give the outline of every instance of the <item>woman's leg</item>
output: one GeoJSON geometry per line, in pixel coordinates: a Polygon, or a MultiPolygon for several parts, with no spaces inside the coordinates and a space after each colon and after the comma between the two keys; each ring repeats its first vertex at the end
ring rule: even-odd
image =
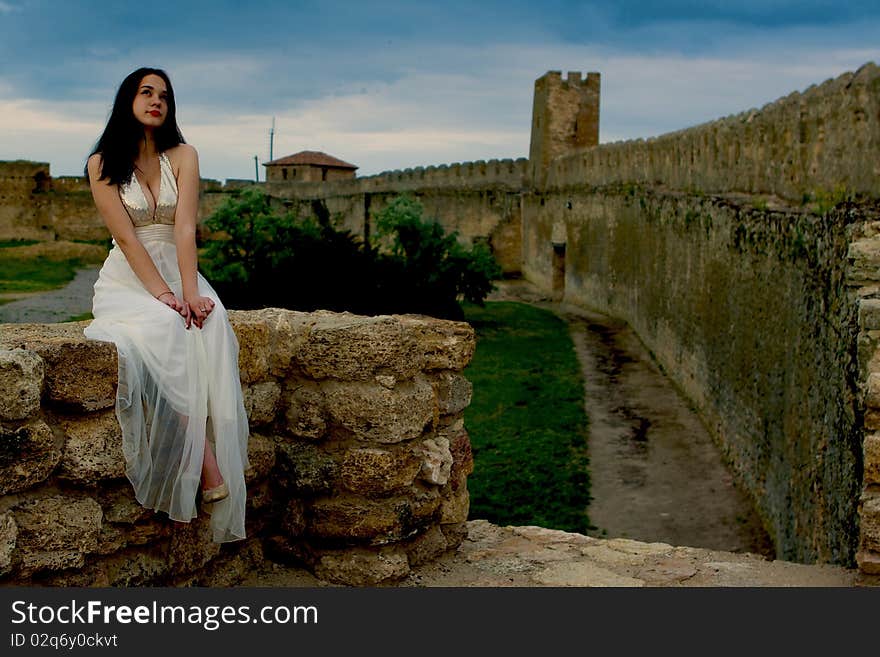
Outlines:
{"type": "MultiPolygon", "coordinates": [[[[223,479],[218,466],[211,442],[208,438],[206,431],[205,445],[202,469],[202,482],[204,490],[215,488],[223,483],[223,479]]],[[[210,417],[207,424],[211,428],[210,417]]]]}

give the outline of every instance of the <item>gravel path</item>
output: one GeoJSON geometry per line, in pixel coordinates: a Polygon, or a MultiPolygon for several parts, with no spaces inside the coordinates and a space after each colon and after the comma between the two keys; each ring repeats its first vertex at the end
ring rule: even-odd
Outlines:
{"type": "Polygon", "coordinates": [[[92,308],[93,287],[98,277],[99,267],[79,269],[74,278],[66,287],[44,293],[30,296],[0,306],[0,323],[50,323],[63,322],[73,316],[91,312],[92,308]]]}

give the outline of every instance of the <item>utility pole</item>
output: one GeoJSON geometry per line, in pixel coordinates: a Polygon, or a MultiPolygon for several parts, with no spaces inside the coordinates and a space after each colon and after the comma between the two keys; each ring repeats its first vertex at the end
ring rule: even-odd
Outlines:
{"type": "Polygon", "coordinates": [[[273,115],[272,120],[272,126],[270,131],[269,148],[269,160],[271,161],[274,159],[273,154],[273,148],[275,125],[275,118],[273,115]]]}
{"type": "Polygon", "coordinates": [[[258,156],[254,154],[255,172],[255,182],[259,182],[258,156]]]}

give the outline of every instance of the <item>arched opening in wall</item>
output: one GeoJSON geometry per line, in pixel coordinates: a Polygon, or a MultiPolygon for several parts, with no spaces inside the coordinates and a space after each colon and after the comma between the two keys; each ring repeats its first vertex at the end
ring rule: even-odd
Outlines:
{"type": "Polygon", "coordinates": [[[552,273],[552,291],[554,299],[560,299],[564,297],[565,279],[565,260],[566,244],[553,242],[552,245],[553,252],[552,273]]]}

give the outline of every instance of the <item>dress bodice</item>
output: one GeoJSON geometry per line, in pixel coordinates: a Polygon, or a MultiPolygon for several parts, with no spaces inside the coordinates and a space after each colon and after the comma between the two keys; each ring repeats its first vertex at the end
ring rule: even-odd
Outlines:
{"type": "Polygon", "coordinates": [[[160,172],[160,180],[158,196],[155,209],[152,208],[152,198],[148,196],[148,191],[143,188],[133,172],[129,181],[119,187],[119,195],[126,210],[133,223],[137,227],[153,224],[162,224],[173,225],[178,197],[178,188],[168,156],[164,152],[159,154],[160,172]]]}

